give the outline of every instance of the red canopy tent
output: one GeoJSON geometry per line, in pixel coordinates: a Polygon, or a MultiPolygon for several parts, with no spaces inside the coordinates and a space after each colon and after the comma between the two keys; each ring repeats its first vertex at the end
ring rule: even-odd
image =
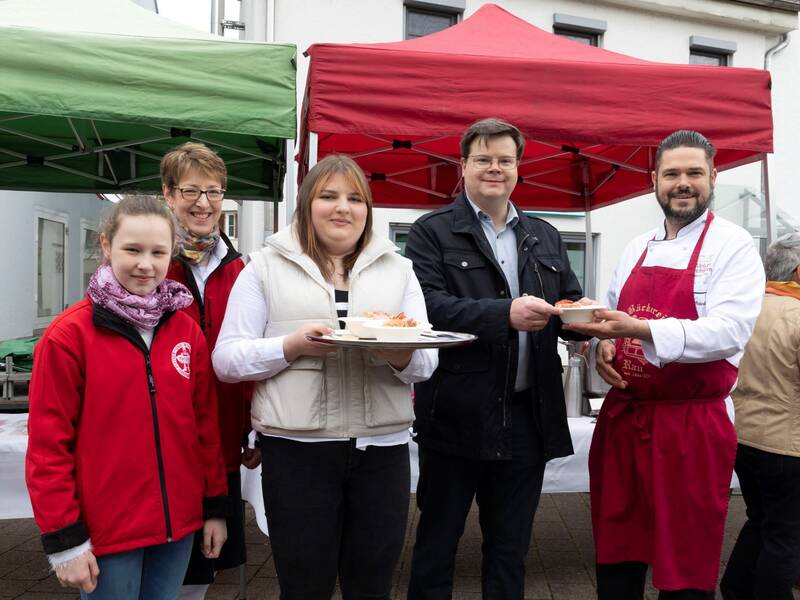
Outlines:
{"type": "MultiPolygon", "coordinates": [[[[353,156],[368,175],[377,207],[433,208],[448,203],[461,189],[459,138],[473,121],[493,115],[512,122],[528,139],[513,200],[525,209],[586,212],[587,234],[591,232],[590,210],[650,192],[655,147],[667,135],[677,129],[695,129],[705,134],[718,148],[716,164],[719,171],[763,159],[773,146],[769,71],[752,69],[655,63],[589,46],[544,31],[490,3],[459,24],[432,35],[400,42],[372,44],[313,44],[307,52],[311,59],[302,114],[298,177],[299,183],[316,160],[334,152],[353,156]]],[[[592,262],[591,235],[587,235],[586,262],[592,262]]],[[[590,270],[587,291],[594,292],[590,270]]]]}
{"type": "Polygon", "coordinates": [[[319,158],[334,152],[354,156],[370,177],[376,206],[430,208],[447,203],[460,189],[458,140],[467,126],[478,119],[493,115],[517,125],[528,140],[513,200],[527,209],[578,211],[605,206],[648,192],[655,145],[675,129],[695,129],[705,134],[718,148],[717,168],[721,170],[758,160],[773,149],[769,72],[752,69],[655,63],[592,47],[544,31],[490,3],[457,25],[429,36],[401,42],[372,44],[313,44],[307,52],[311,59],[301,125],[299,180],[317,159],[309,154],[309,135],[319,158]]]}

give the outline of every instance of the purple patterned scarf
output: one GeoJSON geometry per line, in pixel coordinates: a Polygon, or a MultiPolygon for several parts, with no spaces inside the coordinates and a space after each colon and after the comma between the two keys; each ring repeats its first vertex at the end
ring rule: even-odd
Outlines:
{"type": "Polygon", "coordinates": [[[132,294],[120,284],[114,274],[110,264],[104,264],[99,267],[91,277],[88,288],[88,294],[92,302],[106,309],[136,327],[144,329],[151,329],[157,324],[165,312],[179,310],[191,304],[193,300],[191,293],[184,285],[169,279],[164,279],[154,291],[144,296],[132,294]]]}

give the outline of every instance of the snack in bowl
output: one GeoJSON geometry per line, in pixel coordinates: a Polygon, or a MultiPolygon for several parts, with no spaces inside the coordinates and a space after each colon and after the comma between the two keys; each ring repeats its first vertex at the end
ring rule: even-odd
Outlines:
{"type": "Polygon", "coordinates": [[[431,329],[430,324],[417,322],[415,319],[408,317],[402,312],[387,319],[366,322],[364,326],[378,341],[387,342],[414,342],[418,340],[420,334],[431,329]]]}
{"type": "Polygon", "coordinates": [[[375,333],[366,327],[366,324],[370,322],[386,325],[388,327],[400,327],[405,328],[417,326],[417,321],[412,318],[407,317],[403,311],[394,315],[384,311],[365,311],[363,317],[343,317],[338,320],[344,322],[348,331],[357,337],[366,339],[375,338],[375,333]]]}
{"type": "Polygon", "coordinates": [[[342,317],[338,319],[346,324],[345,326],[349,332],[359,338],[373,338],[374,334],[365,328],[365,324],[373,319],[369,317],[365,316],[363,317],[342,317]]]}
{"type": "Polygon", "coordinates": [[[553,305],[557,308],[573,308],[581,306],[579,302],[572,301],[567,299],[563,299],[558,301],[553,305]]]}
{"type": "Polygon", "coordinates": [[[560,317],[563,323],[590,323],[594,321],[594,310],[603,310],[607,308],[605,305],[596,304],[586,305],[567,300],[559,300],[554,306],[561,309],[561,313],[560,317]]]}

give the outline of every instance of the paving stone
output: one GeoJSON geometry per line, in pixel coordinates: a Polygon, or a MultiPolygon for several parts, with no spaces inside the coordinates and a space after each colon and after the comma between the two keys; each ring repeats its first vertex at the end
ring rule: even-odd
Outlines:
{"type": "MultiPolygon", "coordinates": [[[[233,600],[239,597],[240,588],[238,585],[219,583],[215,582],[215,584],[210,587],[205,596],[205,600],[233,600]]],[[[249,586],[248,588],[248,596],[251,596],[249,586]]]]}
{"type": "Polygon", "coordinates": [[[0,585],[0,598],[6,599],[7,598],[16,598],[36,584],[36,581],[30,580],[18,580],[3,578],[2,582],[0,585]]]}
{"type": "MultiPolygon", "coordinates": [[[[19,550],[23,544],[25,544],[33,539],[29,536],[23,535],[7,534],[3,533],[0,537],[0,553],[4,553],[10,550],[19,550]]],[[[40,543],[38,547],[33,550],[43,551],[40,543]]]]}
{"type": "Polygon", "coordinates": [[[594,600],[596,596],[594,585],[588,584],[558,583],[551,583],[550,586],[553,600],[594,600]]]}

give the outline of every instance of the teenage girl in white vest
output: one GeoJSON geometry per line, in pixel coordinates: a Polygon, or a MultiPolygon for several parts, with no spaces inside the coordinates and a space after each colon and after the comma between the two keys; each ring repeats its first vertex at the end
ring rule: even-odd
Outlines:
{"type": "Polygon", "coordinates": [[[258,434],[263,460],[262,484],[267,519],[282,600],[331,598],[338,578],[344,600],[390,598],[393,573],[403,545],[408,509],[410,473],[407,445],[413,414],[411,383],[429,378],[438,364],[436,350],[367,351],[359,349],[342,349],[309,340],[307,335],[322,335],[340,327],[340,316],[360,316],[366,311],[403,312],[419,321],[427,322],[424,298],[409,261],[398,254],[391,241],[372,235],[372,198],[366,178],[356,163],[345,156],[328,156],[311,169],[298,192],[298,204],[292,226],[270,237],[261,251],[254,253],[233,288],[212,361],[221,381],[256,381],[251,420],[258,434]]]}

